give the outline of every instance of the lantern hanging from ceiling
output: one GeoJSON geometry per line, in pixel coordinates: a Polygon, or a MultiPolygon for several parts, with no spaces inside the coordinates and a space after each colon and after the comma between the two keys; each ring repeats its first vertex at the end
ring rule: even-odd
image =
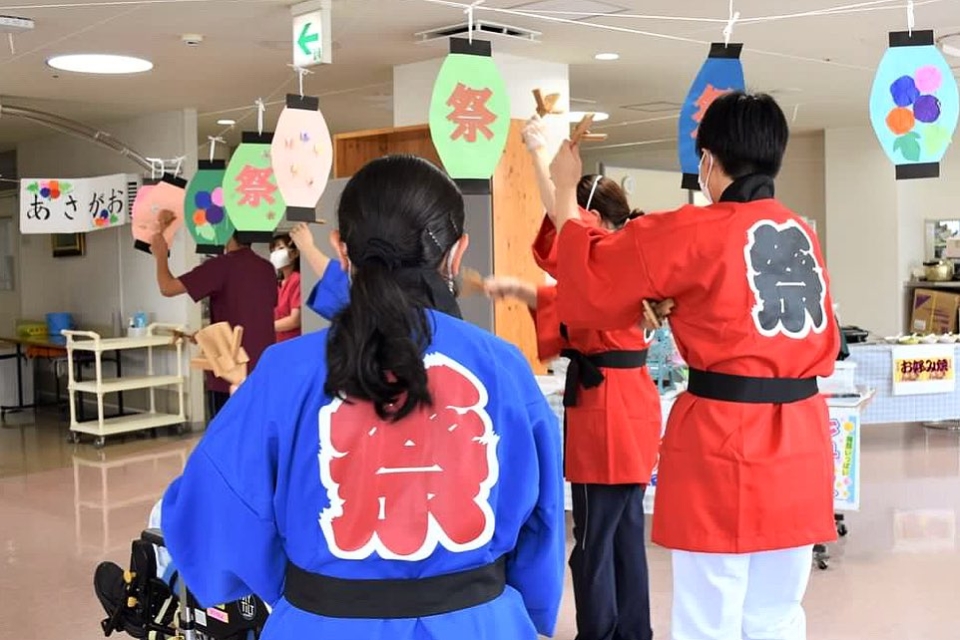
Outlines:
{"type": "Polygon", "coordinates": [[[731,91],[743,91],[745,86],[743,69],[740,57],[743,47],[743,43],[712,43],[706,60],[701,67],[688,92],[680,112],[678,124],[678,151],[682,174],[682,189],[699,190],[698,177],[700,156],[696,148],[696,140],[699,124],[707,110],[714,100],[720,96],[731,91]]]}
{"type": "Polygon", "coordinates": [[[172,245],[176,234],[183,224],[184,189],[188,185],[184,179],[165,173],[159,181],[145,180],[138,192],[133,206],[131,227],[135,248],[148,253],[153,236],[161,231],[168,245],[172,245]],[[160,214],[165,211],[173,215],[169,221],[162,220],[160,214]]]}
{"type": "Polygon", "coordinates": [[[223,180],[223,198],[230,221],[235,228],[238,240],[245,244],[270,241],[285,212],[285,202],[277,184],[271,161],[271,145],[274,133],[243,132],[241,145],[233,152],[223,180]]]}
{"type": "Polygon", "coordinates": [[[286,205],[286,218],[291,221],[316,222],[316,207],[326,186],[332,165],[332,145],[328,128],[319,106],[319,98],[287,95],[285,109],[281,112],[271,147],[271,161],[275,179],[286,205]]]}
{"type": "Polygon", "coordinates": [[[957,83],[949,66],[934,43],[934,31],[915,31],[909,32],[890,32],[889,46],[878,67],[870,97],[870,117],[872,126],[886,155],[896,165],[896,180],[939,177],[939,166],[956,128],[960,109],[957,83]]]}
{"type": "Polygon", "coordinates": [[[501,157],[509,135],[511,114],[507,88],[497,66],[492,59],[490,42],[486,41],[450,38],[450,53],[445,59],[434,84],[429,114],[429,122],[431,137],[446,171],[467,192],[489,192],[489,181],[501,157]]]}
{"type": "Polygon", "coordinates": [[[220,254],[234,232],[234,228],[226,214],[222,184],[226,169],[226,163],[222,160],[207,161],[201,160],[197,172],[190,181],[185,197],[184,206],[184,220],[187,228],[197,245],[196,251],[200,254],[220,254]]]}

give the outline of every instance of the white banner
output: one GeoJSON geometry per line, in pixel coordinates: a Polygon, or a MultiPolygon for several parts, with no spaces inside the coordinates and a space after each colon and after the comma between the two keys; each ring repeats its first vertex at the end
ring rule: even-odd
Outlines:
{"type": "Polygon", "coordinates": [[[80,233],[104,229],[129,223],[131,201],[139,182],[137,175],[115,174],[101,177],[73,179],[21,179],[20,184],[20,231],[24,234],[53,234],[80,233]]]}

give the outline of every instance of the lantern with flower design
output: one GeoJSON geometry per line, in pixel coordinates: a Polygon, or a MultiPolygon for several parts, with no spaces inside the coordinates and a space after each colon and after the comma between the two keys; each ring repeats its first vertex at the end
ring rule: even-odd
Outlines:
{"type": "Polygon", "coordinates": [[[234,152],[227,167],[222,184],[223,201],[231,224],[235,227],[237,239],[244,244],[270,241],[276,228],[283,218],[286,205],[277,185],[271,161],[271,145],[274,133],[243,132],[240,144],[234,152]]]}
{"type": "Polygon", "coordinates": [[[287,96],[285,109],[281,112],[271,147],[271,161],[276,182],[286,204],[286,218],[291,221],[316,222],[316,206],[326,186],[332,165],[332,145],[328,128],[319,106],[319,98],[292,94],[287,96]]]}
{"type": "Polygon", "coordinates": [[[870,113],[871,123],[883,150],[896,167],[896,180],[939,177],[939,163],[951,141],[960,113],[960,97],[951,69],[934,43],[933,30],[905,32],[890,32],[889,46],[878,67],[870,97],[870,113]]]}
{"type": "Polygon", "coordinates": [[[743,47],[742,43],[728,43],[712,43],[707,59],[701,67],[689,90],[680,112],[678,123],[678,151],[682,174],[682,189],[699,190],[698,179],[700,156],[695,147],[699,124],[712,102],[720,96],[731,91],[745,90],[744,74],[740,56],[743,47]]]}
{"type": "Polygon", "coordinates": [[[507,88],[498,68],[492,59],[490,42],[452,38],[450,42],[450,53],[443,62],[433,88],[429,116],[429,122],[431,137],[446,171],[462,188],[472,192],[489,192],[489,182],[503,153],[509,135],[511,112],[507,88]]]}
{"type": "Polygon", "coordinates": [[[133,206],[131,220],[131,227],[135,248],[150,254],[150,246],[153,236],[158,233],[162,233],[168,245],[172,245],[175,236],[183,224],[184,191],[187,184],[186,180],[164,172],[160,180],[145,180],[137,193],[133,206]],[[165,211],[171,212],[172,218],[163,221],[159,215],[165,211]]]}
{"type": "Polygon", "coordinates": [[[234,228],[226,214],[222,185],[227,166],[223,160],[208,161],[203,159],[199,164],[198,170],[189,183],[184,202],[185,224],[197,245],[196,252],[202,254],[221,254],[226,244],[234,232],[234,228]]]}

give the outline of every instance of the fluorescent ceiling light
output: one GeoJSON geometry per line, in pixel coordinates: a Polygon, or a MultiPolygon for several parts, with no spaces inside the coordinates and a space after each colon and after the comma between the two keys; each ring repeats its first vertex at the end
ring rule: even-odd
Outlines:
{"type": "Polygon", "coordinates": [[[570,111],[568,115],[570,122],[579,122],[589,113],[593,113],[594,117],[593,122],[599,122],[604,121],[609,119],[609,114],[605,112],[595,111],[570,111]]]}
{"type": "Polygon", "coordinates": [[[611,52],[609,53],[598,53],[594,56],[596,60],[601,61],[614,61],[620,58],[619,54],[611,52]]]}
{"type": "Polygon", "coordinates": [[[224,126],[232,126],[236,124],[236,121],[232,119],[219,119],[221,120],[217,120],[217,125],[224,126]]]}
{"type": "Polygon", "coordinates": [[[71,55],[56,56],[47,60],[47,64],[54,69],[71,72],[94,74],[107,74],[112,75],[141,73],[153,69],[153,64],[147,60],[126,56],[103,54],[77,54],[71,55]]]}

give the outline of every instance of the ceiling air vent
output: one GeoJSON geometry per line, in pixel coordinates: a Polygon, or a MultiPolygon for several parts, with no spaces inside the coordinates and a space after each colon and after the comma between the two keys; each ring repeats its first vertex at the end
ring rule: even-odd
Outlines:
{"type": "MultiPolygon", "coordinates": [[[[475,19],[473,25],[473,36],[483,35],[495,38],[501,38],[539,43],[542,33],[538,31],[475,19]]],[[[469,22],[463,23],[416,33],[415,37],[416,43],[428,43],[445,40],[455,37],[467,37],[469,33],[469,22]]]]}
{"type": "Polygon", "coordinates": [[[527,13],[540,13],[545,16],[577,21],[586,21],[612,14],[623,13],[627,8],[595,0],[538,0],[510,7],[510,9],[527,13]]]}

